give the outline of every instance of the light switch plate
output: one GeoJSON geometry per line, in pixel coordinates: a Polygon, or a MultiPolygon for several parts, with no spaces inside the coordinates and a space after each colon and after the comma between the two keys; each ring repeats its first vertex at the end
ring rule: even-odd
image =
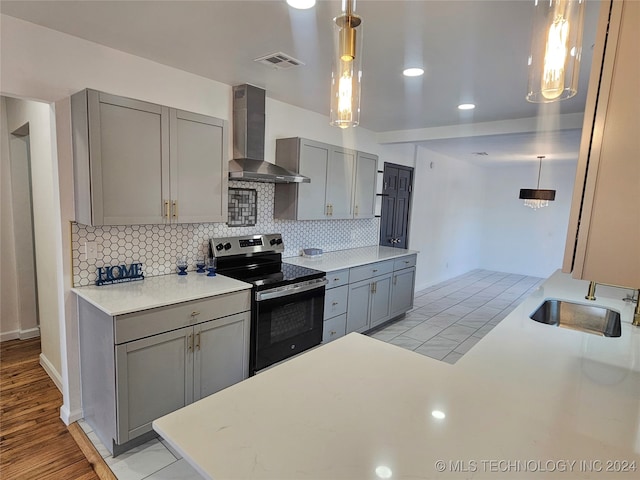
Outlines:
{"type": "Polygon", "coordinates": [[[97,257],[97,243],[95,242],[85,242],[85,256],[86,260],[96,259],[97,257]]]}

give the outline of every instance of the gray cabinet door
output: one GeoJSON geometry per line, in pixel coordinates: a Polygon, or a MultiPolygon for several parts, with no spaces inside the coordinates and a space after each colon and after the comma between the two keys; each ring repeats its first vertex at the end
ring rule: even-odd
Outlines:
{"type": "Polygon", "coordinates": [[[356,152],[352,150],[336,147],[331,147],[326,185],[326,203],[330,205],[329,218],[334,219],[349,219],[353,218],[353,188],[356,152]]]}
{"type": "Polygon", "coordinates": [[[373,285],[373,292],[371,295],[370,322],[370,329],[390,319],[390,305],[392,274],[387,274],[372,279],[373,285]]]}
{"type": "Polygon", "coordinates": [[[117,443],[123,443],[152,430],[151,422],[192,402],[193,387],[193,356],[190,351],[193,339],[193,327],[188,327],[116,346],[117,410],[117,443]]]}
{"type": "Polygon", "coordinates": [[[413,307],[415,275],[415,268],[413,267],[394,272],[393,276],[391,300],[391,317],[404,313],[413,307]]]}
{"type": "Polygon", "coordinates": [[[363,332],[369,329],[370,301],[371,290],[372,288],[370,280],[364,280],[360,282],[350,284],[349,289],[347,313],[347,320],[346,333],[357,332],[363,332]]]}
{"type": "Polygon", "coordinates": [[[248,377],[248,351],[250,316],[249,311],[223,318],[202,323],[194,327],[194,363],[193,402],[217,392],[248,377]]]}
{"type": "Polygon", "coordinates": [[[331,152],[331,146],[318,142],[300,139],[299,166],[299,173],[312,179],[310,183],[302,183],[298,185],[298,197],[297,220],[315,220],[327,218],[327,203],[326,199],[327,177],[331,152]]]}
{"type": "Polygon", "coordinates": [[[226,152],[225,122],[215,118],[183,111],[171,109],[170,116],[171,213],[171,222],[193,223],[227,222],[227,192],[228,160],[226,152]]]}
{"type": "Polygon", "coordinates": [[[88,109],[88,126],[91,172],[91,197],[93,212],[93,225],[159,224],[166,221],[166,204],[169,200],[169,151],[168,147],[169,111],[166,107],[89,90],[87,95],[88,109]]]}
{"type": "Polygon", "coordinates": [[[375,215],[376,184],[378,157],[374,155],[358,152],[356,159],[356,167],[354,193],[354,218],[373,218],[375,215]]]}

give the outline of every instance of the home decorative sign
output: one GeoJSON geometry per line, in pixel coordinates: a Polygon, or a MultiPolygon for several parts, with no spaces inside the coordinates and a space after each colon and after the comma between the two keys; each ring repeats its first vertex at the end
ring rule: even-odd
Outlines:
{"type": "Polygon", "coordinates": [[[142,271],[142,263],[132,263],[128,265],[125,264],[117,266],[106,266],[97,268],[97,278],[95,284],[98,286],[135,281],[144,279],[144,275],[142,271]]]}

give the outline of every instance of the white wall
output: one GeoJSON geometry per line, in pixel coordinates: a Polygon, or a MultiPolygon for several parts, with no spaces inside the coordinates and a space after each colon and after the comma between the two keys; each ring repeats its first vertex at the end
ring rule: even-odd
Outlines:
{"type": "Polygon", "coordinates": [[[562,264],[577,161],[554,164],[553,161],[543,162],[541,173],[540,188],[556,190],[556,199],[545,208],[534,210],[523,205],[523,200],[518,199],[520,188],[536,188],[538,171],[538,162],[532,162],[522,166],[512,166],[486,169],[485,184],[484,213],[481,240],[481,266],[486,269],[548,278],[562,264]]]}
{"type": "MultiPolygon", "coordinates": [[[[63,289],[59,296],[63,306],[61,317],[65,319],[61,326],[64,362],[69,362],[63,373],[64,404],[62,414],[64,420],[69,421],[79,417],[79,373],[77,357],[77,338],[73,336],[77,328],[77,319],[73,307],[74,297],[69,291],[71,285],[69,267],[71,263],[68,232],[68,221],[74,218],[72,197],[68,193],[72,159],[70,145],[68,96],[84,88],[90,88],[230,120],[232,103],[230,86],[42,27],[2,14],[0,28],[2,51],[0,58],[0,82],[2,93],[56,103],[56,120],[65,131],[57,136],[57,167],[59,174],[59,197],[61,212],[58,230],[64,244],[57,252],[63,289]]],[[[275,155],[275,137],[302,136],[380,154],[390,151],[398,164],[405,149],[379,146],[372,133],[360,128],[344,131],[330,127],[326,116],[310,112],[267,98],[266,150],[267,160],[275,155]]],[[[377,237],[370,242],[377,243],[377,237]]]]}
{"type": "MultiPolygon", "coordinates": [[[[57,166],[54,160],[51,114],[51,107],[44,103],[7,98],[5,101],[8,131],[12,132],[28,124],[29,128],[30,156],[32,169],[33,221],[35,241],[35,251],[37,274],[38,307],[41,333],[41,363],[59,387],[61,387],[61,371],[58,284],[58,266],[57,259],[60,255],[61,244],[58,237],[60,212],[57,194],[57,166]]],[[[14,218],[14,222],[29,221],[21,218],[14,218]]]]}
{"type": "Polygon", "coordinates": [[[20,132],[20,136],[11,134],[7,125],[5,100],[2,96],[2,116],[3,120],[2,135],[3,156],[2,163],[3,176],[2,199],[2,276],[6,279],[2,286],[2,314],[0,320],[0,337],[2,341],[18,338],[24,339],[39,336],[37,308],[33,231],[29,166],[30,161],[28,152],[29,138],[27,131],[20,132]]]}
{"type": "Polygon", "coordinates": [[[482,229],[481,219],[483,191],[483,168],[418,147],[417,153],[411,216],[411,225],[409,248],[420,251],[418,258],[416,288],[420,289],[479,267],[481,258],[479,242],[482,229]]]}
{"type": "Polygon", "coordinates": [[[2,96],[0,108],[0,213],[0,341],[17,338],[20,327],[18,309],[18,295],[16,279],[17,271],[13,225],[12,191],[11,184],[11,168],[9,148],[9,136],[6,115],[5,100],[2,96]]]}

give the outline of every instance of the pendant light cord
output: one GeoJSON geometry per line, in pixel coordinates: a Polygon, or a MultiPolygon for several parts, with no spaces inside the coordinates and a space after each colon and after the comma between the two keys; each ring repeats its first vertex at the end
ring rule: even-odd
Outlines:
{"type": "Polygon", "coordinates": [[[538,190],[540,185],[541,167],[541,163],[543,158],[546,158],[543,156],[538,156],[539,160],[539,170],[538,177],[537,188],[538,190]]]}

